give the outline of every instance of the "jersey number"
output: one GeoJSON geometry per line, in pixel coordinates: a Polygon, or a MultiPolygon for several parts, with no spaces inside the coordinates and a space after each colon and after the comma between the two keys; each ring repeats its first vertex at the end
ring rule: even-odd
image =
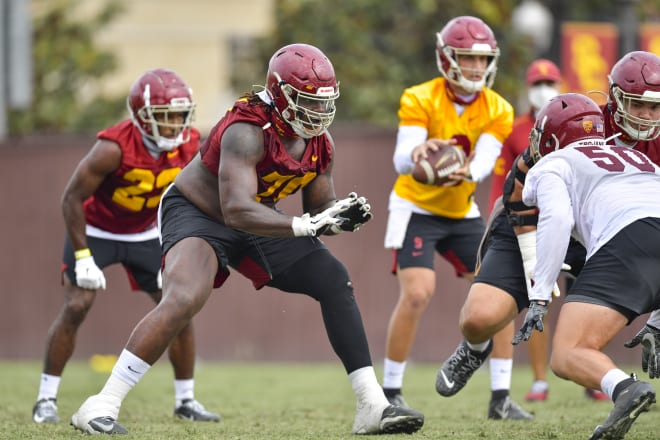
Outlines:
{"type": "Polygon", "coordinates": [[[589,158],[597,166],[608,171],[615,172],[623,172],[625,165],[622,160],[643,172],[654,172],[655,168],[648,158],[638,151],[625,147],[613,146],[610,150],[617,154],[613,154],[596,146],[588,146],[583,147],[576,147],[576,150],[582,153],[589,158]]]}
{"type": "Polygon", "coordinates": [[[123,178],[128,181],[135,182],[135,185],[117,188],[113,193],[112,200],[119,205],[129,210],[138,212],[145,208],[152,209],[158,206],[162,193],[162,189],[172,183],[182,168],[176,167],[164,170],[156,176],[150,169],[144,169],[136,168],[131,170],[124,174],[123,178]],[[151,192],[155,189],[161,189],[157,195],[143,196],[151,192]]]}
{"type": "Polygon", "coordinates": [[[273,171],[272,173],[262,177],[262,180],[269,185],[267,189],[257,194],[256,201],[261,201],[266,198],[271,198],[274,203],[297,191],[308,184],[312,180],[318,175],[314,172],[309,172],[300,177],[285,176],[273,171]]]}

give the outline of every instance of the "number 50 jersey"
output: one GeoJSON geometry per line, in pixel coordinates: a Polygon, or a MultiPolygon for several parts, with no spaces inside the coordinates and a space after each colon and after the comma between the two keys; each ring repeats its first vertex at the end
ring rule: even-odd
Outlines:
{"type": "Polygon", "coordinates": [[[200,134],[196,129],[191,129],[190,140],[170,151],[163,151],[156,160],[152,157],[144,144],[140,133],[130,120],[125,120],[98,133],[97,138],[111,141],[117,143],[123,152],[120,166],[105,178],[91,197],[85,201],[84,207],[87,224],[115,234],[130,234],[142,232],[156,227],[157,209],[163,192],[174,180],[176,176],[198,151],[200,134]]]}

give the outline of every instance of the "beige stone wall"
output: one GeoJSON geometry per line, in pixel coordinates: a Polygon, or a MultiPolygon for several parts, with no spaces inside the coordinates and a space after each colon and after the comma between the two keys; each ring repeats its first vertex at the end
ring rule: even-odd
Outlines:
{"type": "MultiPolygon", "coordinates": [[[[250,37],[265,35],[272,27],[274,0],[126,0],[126,11],[107,28],[98,35],[98,44],[111,50],[118,56],[120,65],[116,74],[104,81],[102,88],[105,93],[118,94],[127,92],[131,84],[143,72],[154,67],[166,67],[178,72],[192,88],[194,98],[197,103],[197,126],[205,134],[234,100],[240,91],[231,90],[229,85],[231,70],[230,39],[237,36],[250,37]]],[[[99,6],[99,0],[81,0],[80,14],[88,14],[99,6]]]]}

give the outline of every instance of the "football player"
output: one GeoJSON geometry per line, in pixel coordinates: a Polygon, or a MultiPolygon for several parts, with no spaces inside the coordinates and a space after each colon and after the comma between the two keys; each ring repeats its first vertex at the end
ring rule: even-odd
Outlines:
{"type": "MultiPolygon", "coordinates": [[[[481,364],[488,354],[478,349],[480,344],[492,337],[496,331],[509,323],[527,305],[524,300],[525,285],[528,273],[533,269],[536,257],[533,232],[538,218],[536,211],[522,204],[522,187],[528,167],[532,165],[530,154],[528,150],[518,160],[509,177],[506,193],[506,210],[500,200],[489,221],[488,231],[483,241],[481,268],[463,308],[460,325],[466,338],[439,371],[436,387],[442,395],[454,395],[467,381],[471,375],[481,364]],[[458,377],[459,386],[448,390],[443,384],[445,377],[454,383],[458,377]],[[513,229],[522,234],[523,246],[520,250],[513,229]],[[526,261],[523,269],[521,250],[526,261]]],[[[625,56],[613,67],[610,77],[610,102],[603,108],[605,132],[609,135],[623,133],[625,129],[617,124],[614,115],[615,92],[629,97],[619,111],[628,114],[627,119],[638,121],[627,134],[631,140],[640,133],[649,133],[645,140],[639,140],[626,145],[647,153],[656,162],[660,139],[646,128],[657,124],[657,114],[648,111],[660,108],[660,58],[648,52],[633,52],[625,56]]],[[[642,363],[644,371],[656,372],[647,366],[657,364],[656,347],[660,345],[657,330],[657,322],[650,321],[635,338],[628,342],[627,346],[635,346],[644,340],[642,363]]],[[[584,263],[585,249],[573,240],[566,257],[573,275],[577,275],[584,263]]]]}
{"type": "MultiPolygon", "coordinates": [[[[456,275],[470,281],[473,276],[478,245],[484,229],[479,208],[472,197],[478,183],[490,175],[503,143],[511,131],[513,120],[513,107],[491,88],[496,75],[499,50],[494,34],[488,25],[480,19],[472,16],[460,16],[449,21],[437,35],[436,56],[437,66],[441,76],[404,90],[400,102],[397,141],[393,159],[398,176],[390,195],[388,224],[385,239],[385,247],[393,250],[395,260],[391,271],[397,275],[400,287],[399,298],[389,321],[384,364],[383,385],[386,394],[393,404],[406,405],[402,392],[403,379],[407,360],[414,342],[419,322],[437,288],[434,260],[436,251],[454,267],[456,275]],[[463,149],[468,159],[465,165],[450,175],[451,181],[442,187],[418,182],[410,174],[416,161],[439,145],[454,145],[463,149]]],[[[511,361],[498,351],[501,346],[509,351],[509,337],[501,344],[497,344],[493,357],[492,406],[500,408],[499,412],[490,412],[489,417],[496,418],[528,419],[532,417],[510,399],[505,377],[510,377],[511,361]]]]}
{"type": "MultiPolygon", "coordinates": [[[[527,176],[522,194],[525,205],[538,207],[539,217],[535,243],[537,255],[541,255],[533,269],[533,282],[529,292],[529,308],[521,328],[514,338],[513,343],[528,339],[534,329],[543,330],[543,318],[548,309],[553,284],[559,274],[572,234],[587,250],[586,262],[561,306],[553,341],[551,368],[556,375],[589,388],[601,388],[614,402],[614,407],[605,421],[596,427],[590,439],[623,438],[639,415],[649,409],[656,397],[652,385],[624,372],[602,351],[619,332],[641,314],[653,311],[660,303],[660,272],[655,269],[660,263],[660,205],[655,201],[660,188],[660,168],[641,152],[623,146],[607,145],[599,133],[603,132],[603,117],[595,103],[583,95],[567,94],[554,98],[541,111],[530,136],[530,149],[534,164],[527,176]]],[[[635,121],[633,128],[639,132],[650,131],[645,122],[635,121]]],[[[652,73],[646,80],[655,80],[652,73]]]]}
{"type": "MultiPolygon", "coordinates": [[[[66,187],[62,199],[62,209],[67,233],[64,245],[62,282],[64,286],[64,304],[48,332],[46,351],[37,401],[33,409],[33,420],[37,423],[59,422],[56,400],[62,373],[75,348],[76,334],[95,300],[97,291],[107,288],[103,268],[113,264],[121,264],[126,270],[132,289],[146,292],[158,304],[162,296],[160,277],[161,253],[156,222],[158,203],[163,192],[199,149],[199,132],[191,126],[195,108],[190,87],[173,71],[160,68],[147,71],[136,80],[130,89],[127,104],[131,117],[98,133],[96,143],[77,166],[66,187]]],[[[195,352],[193,328],[191,323],[180,328],[170,346],[169,355],[175,374],[175,415],[181,418],[198,421],[220,421],[219,416],[206,410],[194,397],[194,374],[195,352]]]]}
{"type": "Polygon", "coordinates": [[[341,200],[336,199],[332,173],[335,150],[333,139],[327,131],[335,116],[335,102],[339,95],[338,82],[331,62],[317,47],[304,44],[292,44],[277,50],[270,59],[265,90],[241,97],[216,125],[200,148],[200,153],[178,176],[161,200],[160,219],[164,264],[164,300],[136,326],[110,377],[99,394],[89,397],[72,417],[72,425],[87,433],[126,433],[117,420],[122,400],[161,355],[180,328],[184,328],[204,305],[215,287],[220,287],[229,275],[229,266],[249,279],[257,289],[266,285],[288,292],[305,294],[318,301],[330,343],[343,364],[357,399],[357,407],[352,431],[356,434],[413,433],[422,427],[425,418],[420,412],[391,405],[382,391],[373,368],[366,336],[350,278],[345,266],[332,255],[318,236],[355,231],[372,217],[366,198],[352,194],[341,200]],[[277,209],[277,202],[300,190],[304,214],[298,216],[288,215],[277,209]]]}

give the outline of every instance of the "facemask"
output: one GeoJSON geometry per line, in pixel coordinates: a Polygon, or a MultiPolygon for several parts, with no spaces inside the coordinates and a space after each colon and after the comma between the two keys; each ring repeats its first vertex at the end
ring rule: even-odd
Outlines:
{"type": "Polygon", "coordinates": [[[157,144],[160,149],[166,151],[170,151],[184,143],[183,133],[179,133],[179,135],[174,139],[162,137],[158,138],[157,144]]]}
{"type": "Polygon", "coordinates": [[[529,88],[528,93],[528,99],[530,103],[534,108],[538,110],[544,105],[552,98],[558,95],[559,91],[554,87],[550,86],[546,84],[540,84],[529,88]]]}

